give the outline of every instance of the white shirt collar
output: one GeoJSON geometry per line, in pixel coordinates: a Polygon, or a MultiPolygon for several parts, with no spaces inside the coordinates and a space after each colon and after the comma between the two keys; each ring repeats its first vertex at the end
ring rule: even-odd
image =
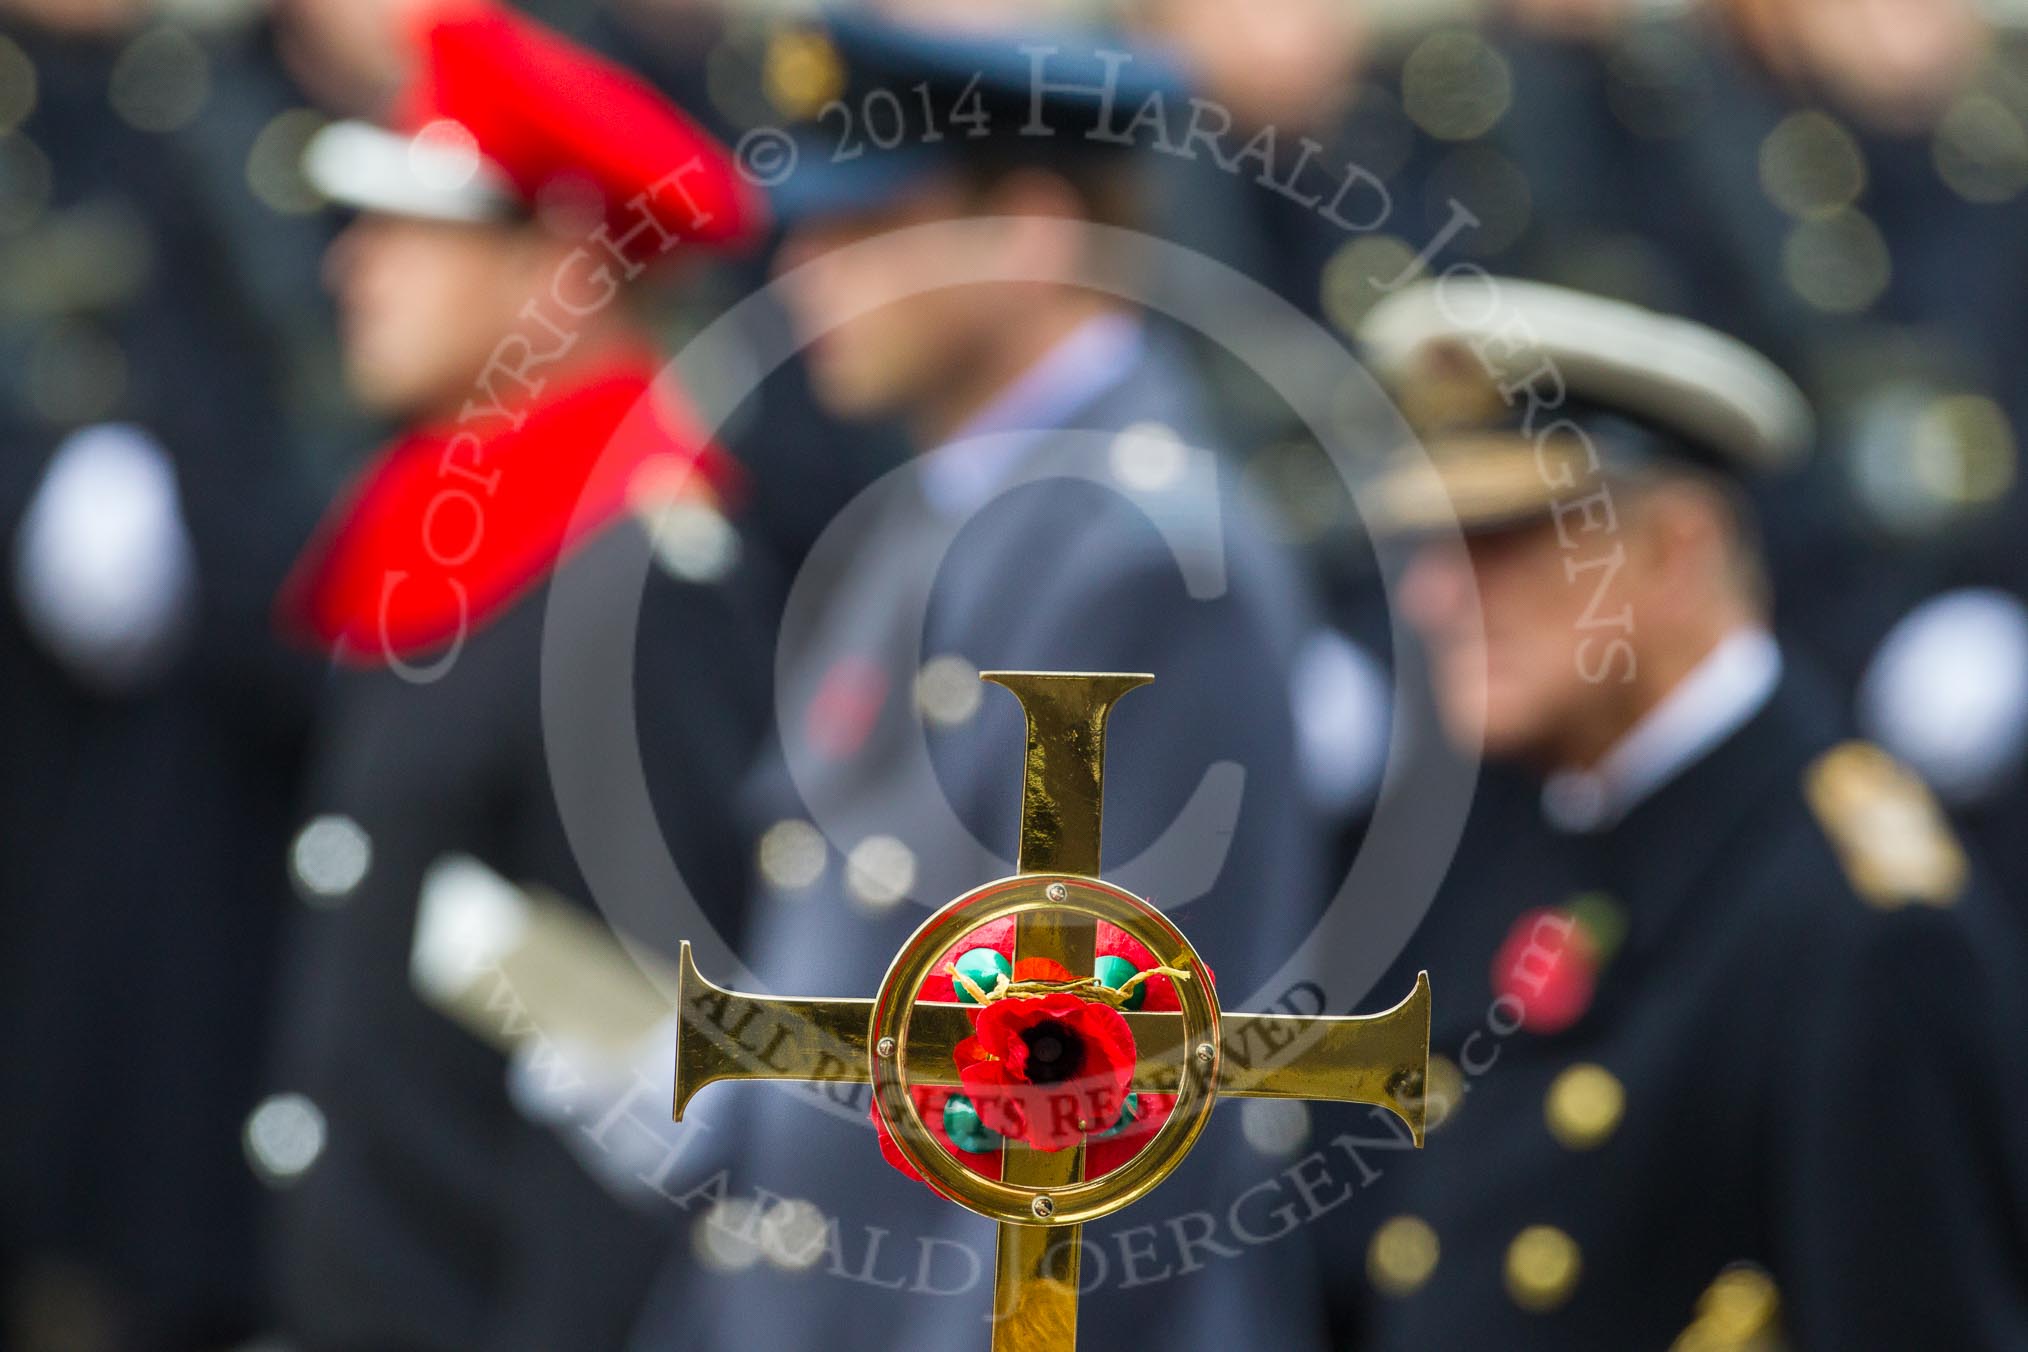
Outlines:
{"type": "Polygon", "coordinates": [[[1736,631],[1720,642],[1666,697],[1643,717],[1593,769],[1551,774],[1542,791],[1542,811],[1552,827],[1570,833],[1594,832],[1609,827],[1741,727],[1765,705],[1780,681],[1784,661],[1778,644],[1768,632],[1757,627],[1736,631]]]}
{"type": "Polygon", "coordinates": [[[1024,452],[1039,438],[1062,429],[1069,420],[1128,374],[1141,357],[1145,340],[1141,320],[1125,314],[1107,314],[1090,319],[1066,336],[943,444],[919,458],[918,471],[924,495],[939,513],[959,517],[975,510],[1010,477],[1024,452]]]}

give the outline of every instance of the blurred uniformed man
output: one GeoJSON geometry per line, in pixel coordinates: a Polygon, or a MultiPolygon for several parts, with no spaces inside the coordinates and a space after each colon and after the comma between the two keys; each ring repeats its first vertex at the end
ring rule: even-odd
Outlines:
{"type": "Polygon", "coordinates": [[[275,904],[313,668],[273,641],[267,608],[318,508],[287,413],[303,372],[286,361],[290,325],[265,288],[269,260],[292,253],[291,230],[248,194],[247,144],[287,98],[257,43],[216,42],[138,4],[0,0],[0,348],[0,827],[0,1040],[9,1074],[0,1102],[0,1345],[150,1351],[230,1345],[260,1328],[255,1226],[263,1196],[242,1163],[237,1131],[258,1091],[280,914],[275,904]]]}
{"type": "MultiPolygon", "coordinates": [[[[505,10],[469,4],[425,29],[422,74],[394,131],[337,123],[310,144],[305,168],[327,195],[364,211],[330,256],[350,378],[361,400],[409,427],[365,469],[299,562],[281,601],[282,624],[335,662],[292,865],[304,905],[282,991],[290,1016],[273,1090],[245,1131],[251,1161],[280,1191],[277,1260],[287,1335],[304,1348],[540,1348],[613,1346],[660,1251],[657,1226],[604,1197],[549,1129],[522,1121],[509,1103],[500,1053],[429,1008],[411,983],[412,939],[425,880],[449,855],[584,904],[596,900],[638,940],[666,942],[672,897],[590,894],[558,801],[564,792],[603,798],[638,759],[672,857],[700,898],[740,896],[746,871],[721,807],[765,716],[765,624],[755,561],[727,516],[738,482],[625,312],[625,284],[658,262],[747,237],[758,213],[720,146],[633,77],[505,10]],[[544,739],[580,748],[613,731],[574,677],[584,664],[630,664],[641,696],[634,738],[594,742],[599,775],[554,770],[544,739]],[[549,598],[567,581],[599,605],[552,615],[549,598]],[[561,620],[573,639],[559,652],[545,630],[561,620]]],[[[656,851],[614,829],[601,852],[656,851]]],[[[508,989],[496,1006],[510,1023],[521,1005],[508,989]]],[[[450,946],[485,938],[454,926],[450,946]]]]}
{"type": "MultiPolygon", "coordinates": [[[[803,995],[867,995],[928,910],[1014,868],[1024,737],[1019,706],[976,675],[993,668],[1154,672],[1155,684],[1122,700],[1108,735],[1106,872],[1169,909],[1215,966],[1227,1000],[1246,1000],[1294,949],[1320,886],[1321,828],[1300,794],[1291,664],[1306,627],[1304,592],[1207,453],[1189,367],[1135,304],[1078,284],[1101,255],[1090,226],[1135,221],[1134,154],[1088,137],[1106,96],[1130,111],[1174,79],[1150,54],[1083,33],[950,32],[840,16],[824,30],[789,36],[812,90],[851,109],[931,111],[934,125],[853,127],[841,153],[836,112],[801,129],[800,165],[776,198],[790,225],[782,276],[819,394],[835,412],[902,419],[920,455],[841,513],[791,592],[778,663],[779,756],[765,761],[742,799],[764,870],[744,954],[768,990],[803,995]],[[897,146],[851,153],[863,133],[897,146]],[[1022,280],[979,279],[1006,266],[1022,280]]],[[[693,1221],[637,1340],[642,1348],[826,1347],[842,1351],[944,1348],[989,1337],[994,1229],[882,1163],[864,1094],[726,1084],[692,1107],[681,1130],[699,1134],[688,1184],[663,1184],[693,1221]]],[[[1315,1347],[1322,1331],[1316,1281],[1298,1237],[1249,1249],[1233,1236],[1105,1222],[1087,1226],[1085,1344],[1315,1347]]],[[[1217,1215],[1279,1165],[1238,1143],[1239,1113],[1223,1115],[1162,1194],[1171,1210],[1217,1215]]]]}
{"type": "Polygon", "coordinates": [[[1651,1347],[2017,1347],[2028,1339],[2028,1175],[2021,1166],[2023,941],[1979,885],[1925,785],[1885,753],[1840,731],[1837,700],[1769,636],[1767,590],[1738,481],[1791,463],[1809,435],[1809,411],[1790,383],[1751,349],[1689,322],[1543,285],[1457,276],[1404,291],[1374,309],[1362,337],[1423,433],[1428,455],[1406,458],[1374,486],[1373,508],[1394,530],[1431,532],[1414,546],[1400,587],[1407,616],[1426,642],[1437,703],[1451,731],[1495,762],[1456,868],[1404,960],[1430,969],[1438,992],[1429,1096],[1434,1128],[1425,1157],[1376,1161],[1342,1258],[1349,1347],[1651,1347]]]}

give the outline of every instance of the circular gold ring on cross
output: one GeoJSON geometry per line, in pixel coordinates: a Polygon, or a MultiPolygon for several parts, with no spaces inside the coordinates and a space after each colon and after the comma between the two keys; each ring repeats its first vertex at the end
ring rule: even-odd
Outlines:
{"type": "Polygon", "coordinates": [[[885,975],[873,1007],[868,1041],[874,1104],[901,1154],[939,1195],[996,1221],[1033,1226],[1070,1226],[1109,1215],[1146,1195],[1180,1164],[1205,1129],[1215,1098],[1222,1053],[1219,1007],[1207,970],[1185,935],[1147,901],[1099,879],[1063,874],[1028,874],[989,883],[954,900],[932,915],[903,946],[885,975]],[[1098,1178],[1042,1189],[1003,1182],[973,1171],[935,1142],[914,1103],[906,1073],[908,1037],[917,994],[939,958],[978,926],[1037,911],[1064,912],[1112,924],[1147,947],[1159,960],[1192,975],[1174,983],[1180,1007],[1181,1034],[1166,1046],[1176,1059],[1176,1100],[1168,1120],[1132,1159],[1098,1178]]]}

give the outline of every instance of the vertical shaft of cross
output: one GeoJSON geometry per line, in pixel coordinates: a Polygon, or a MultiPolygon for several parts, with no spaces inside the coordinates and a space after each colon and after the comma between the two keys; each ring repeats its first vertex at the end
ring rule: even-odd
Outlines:
{"type": "Polygon", "coordinates": [[[988,672],[981,678],[1011,690],[1022,703],[1027,723],[1018,867],[1021,873],[1057,872],[1099,876],[1106,724],[1113,707],[1122,695],[1153,680],[1149,675],[988,672]]]}
{"type": "MultiPolygon", "coordinates": [[[[1021,702],[1028,721],[1018,863],[1020,873],[1066,873],[1097,877],[1100,871],[1105,730],[1112,707],[1123,694],[1152,680],[1149,675],[982,672],[982,677],[1010,689],[1021,702]]],[[[1081,1228],[1000,1225],[997,1245],[993,1352],[1074,1352],[1081,1228]]],[[[1092,919],[1056,912],[1030,912],[1017,917],[1014,951],[1017,972],[1025,959],[1045,958],[1060,964],[1073,976],[1088,976],[1094,971],[1096,928],[1092,919]]],[[[1084,1147],[1043,1153],[1009,1141],[1002,1149],[1004,1181],[1047,1190],[1083,1179],[1084,1147]]]]}

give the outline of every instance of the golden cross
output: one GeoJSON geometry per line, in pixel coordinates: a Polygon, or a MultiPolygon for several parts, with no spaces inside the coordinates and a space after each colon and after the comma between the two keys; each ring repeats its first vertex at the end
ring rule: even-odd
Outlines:
{"type": "Polygon", "coordinates": [[[1198,963],[1186,940],[1148,904],[1099,880],[1105,730],[1113,705],[1149,675],[995,672],[982,677],[1012,690],[1026,712],[1027,732],[1018,875],[961,897],[934,914],[904,947],[874,1000],[756,996],[724,990],[700,977],[686,942],[680,954],[674,1114],[677,1121],[700,1088],[719,1079],[870,1083],[897,1142],[939,1193],[999,1221],[992,1352],[1073,1352],[1082,1221],[1114,1211],[1150,1191],[1188,1153],[1216,1096],[1329,1100],[1379,1105],[1399,1116],[1422,1146],[1430,1012],[1427,973],[1419,975],[1412,995],[1385,1014],[1360,1017],[1304,1017],[1220,1012],[1205,980],[1177,982],[1182,1011],[1126,1011],[1136,1048],[1134,1090],[1179,1095],[1172,1117],[1135,1158],[1100,1181],[1086,1182],[1084,1145],[1047,1153],[1010,1139],[1002,1146],[1003,1177],[996,1183],[966,1169],[934,1144],[907,1097],[908,1085],[958,1085],[954,1049],[971,1032],[976,1006],[913,1000],[934,959],[966,930],[1009,914],[1015,918],[1014,962],[1047,957],[1079,977],[1093,974],[1097,922],[1109,919],[1149,945],[1159,959],[1187,970],[1198,963]]]}

